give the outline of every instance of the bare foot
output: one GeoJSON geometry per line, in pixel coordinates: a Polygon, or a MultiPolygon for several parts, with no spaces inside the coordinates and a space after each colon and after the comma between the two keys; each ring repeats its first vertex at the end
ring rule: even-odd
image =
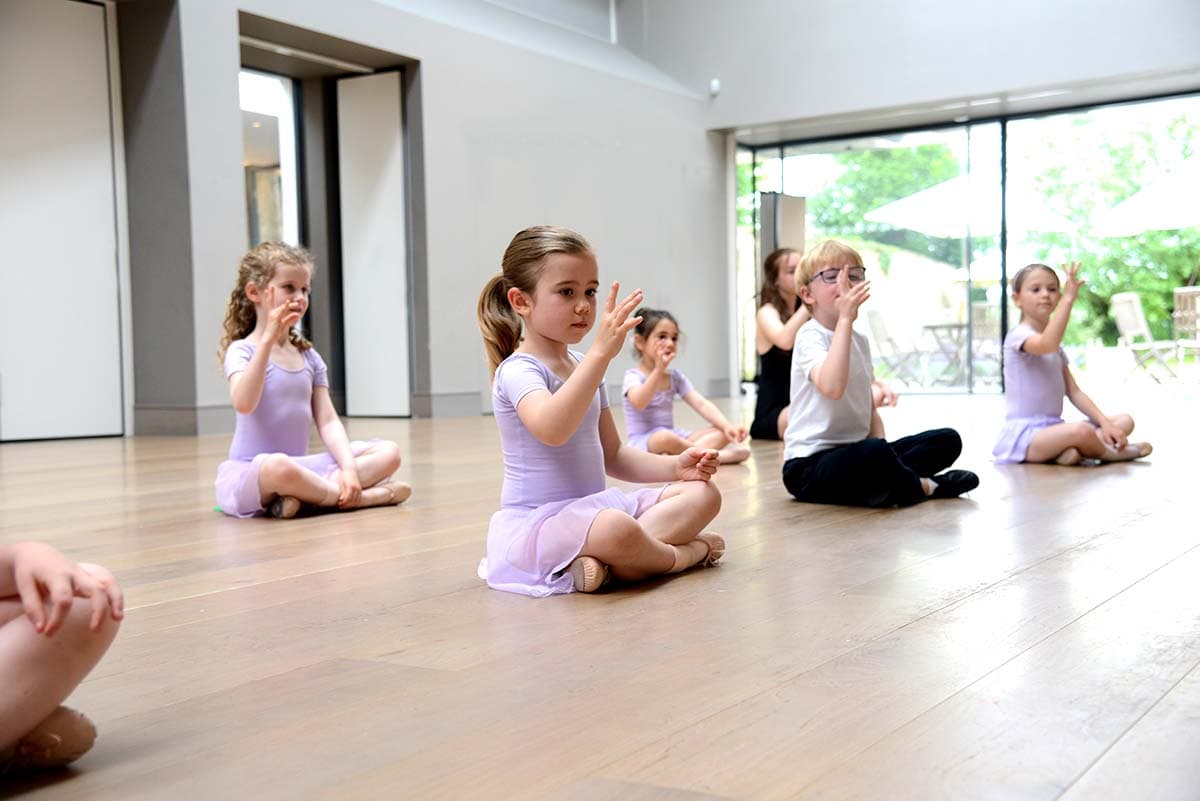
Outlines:
{"type": "Polygon", "coordinates": [[[608,576],[608,567],[595,558],[590,556],[580,556],[571,562],[568,568],[576,592],[589,593],[594,592],[606,583],[608,576]]]}
{"type": "Polygon", "coordinates": [[[731,443],[718,450],[718,462],[721,464],[735,464],[746,460],[751,454],[751,450],[746,446],[740,443],[731,443]]]}
{"type": "Polygon", "coordinates": [[[1074,447],[1070,447],[1064,451],[1057,457],[1053,460],[1056,465],[1069,466],[1077,465],[1084,459],[1078,449],[1074,447]]]}

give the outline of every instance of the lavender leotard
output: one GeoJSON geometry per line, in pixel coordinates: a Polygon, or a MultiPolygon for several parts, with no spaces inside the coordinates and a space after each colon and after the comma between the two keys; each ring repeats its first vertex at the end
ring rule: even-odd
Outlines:
{"type": "Polygon", "coordinates": [[[682,398],[694,389],[690,381],[678,370],[669,367],[670,389],[655,392],[647,406],[640,410],[635,408],[628,398],[628,391],[643,384],[648,377],[637,368],[631,368],[625,372],[622,390],[627,430],[627,443],[642,450],[648,450],[648,441],[651,435],[660,430],[669,430],[686,439],[692,432],[674,426],[674,402],[676,397],[682,398]]]}
{"type": "Polygon", "coordinates": [[[1067,358],[1061,347],[1054,353],[1038,355],[1022,350],[1024,341],[1037,332],[1026,323],[1022,322],[1009,332],[1004,341],[1004,369],[1006,400],[1006,418],[993,451],[996,463],[1014,463],[1024,461],[1031,441],[1036,432],[1043,428],[1064,422],[1062,416],[1065,387],[1064,368],[1067,364],[1067,358]]]}
{"type": "MultiPolygon", "coordinates": [[[[663,488],[643,489],[628,493],[615,488],[606,489],[604,458],[599,433],[600,411],[609,406],[602,386],[598,388],[577,431],[562,446],[554,447],[542,443],[525,428],[517,414],[517,406],[527,394],[539,390],[555,392],[565,383],[544,364],[530,355],[517,352],[498,365],[493,384],[493,408],[499,428],[505,470],[500,510],[493,515],[488,530],[486,559],[480,564],[480,574],[492,588],[539,597],[573,591],[572,579],[565,569],[582,549],[593,520],[600,511],[614,508],[638,518],[660,498],[663,488]]],[[[577,362],[583,355],[571,352],[577,362]]]]}
{"type": "MultiPolygon", "coordinates": [[[[339,466],[329,453],[306,455],[312,422],[312,396],[314,387],[328,387],[327,368],[316,349],[301,350],[304,361],[300,368],[292,370],[268,361],[260,402],[251,414],[238,414],[228,459],[220,464],[215,483],[217,503],[225,514],[237,517],[249,517],[264,514],[258,483],[258,474],[263,459],[274,453],[282,453],[294,458],[297,463],[322,476],[330,476],[339,466]]],[[[224,359],[225,378],[246,370],[256,345],[243,338],[230,344],[224,359]]],[[[373,442],[351,442],[351,450],[356,455],[362,454],[373,442]]]]}

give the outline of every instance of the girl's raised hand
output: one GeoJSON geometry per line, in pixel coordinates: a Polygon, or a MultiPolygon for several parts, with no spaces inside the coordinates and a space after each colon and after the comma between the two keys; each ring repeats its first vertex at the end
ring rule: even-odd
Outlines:
{"type": "Polygon", "coordinates": [[[855,284],[850,284],[847,267],[839,271],[837,283],[839,290],[839,296],[835,304],[839,314],[839,319],[845,318],[852,322],[856,320],[859,308],[870,296],[870,281],[865,281],[855,284]]]}
{"type": "Polygon", "coordinates": [[[741,442],[745,440],[748,434],[747,429],[743,426],[737,426],[731,425],[723,429],[724,435],[732,442],[741,442]]]}
{"type": "Polygon", "coordinates": [[[1063,298],[1072,301],[1076,299],[1081,288],[1087,281],[1077,276],[1081,267],[1081,263],[1076,261],[1062,267],[1066,275],[1066,280],[1063,289],[1063,298]]]}
{"type": "Polygon", "coordinates": [[[655,349],[656,363],[664,372],[668,370],[670,364],[675,357],[676,353],[669,349],[669,345],[665,341],[659,343],[655,349]]]}
{"type": "Polygon", "coordinates": [[[18,543],[14,564],[14,577],[24,610],[38,632],[52,637],[63,625],[76,597],[88,598],[92,607],[90,627],[93,631],[99,629],[106,613],[119,620],[124,616],[123,595],[113,575],[99,566],[74,563],[52,547],[41,543],[18,543]]]}
{"type": "Polygon", "coordinates": [[[642,301],[643,294],[640,289],[633,292],[618,304],[617,297],[620,283],[614,282],[605,303],[604,310],[596,330],[596,334],[591,349],[608,362],[618,355],[629,332],[641,321],[641,317],[628,317],[642,301]]]}
{"type": "Polygon", "coordinates": [[[268,315],[265,337],[268,341],[278,344],[283,344],[287,342],[289,333],[292,328],[300,319],[303,313],[300,302],[296,300],[285,300],[276,305],[275,300],[275,287],[268,288],[267,303],[271,310],[268,315]]]}
{"type": "Polygon", "coordinates": [[[709,481],[716,472],[718,465],[718,450],[692,447],[677,456],[677,470],[676,474],[678,480],[692,480],[709,481]]]}

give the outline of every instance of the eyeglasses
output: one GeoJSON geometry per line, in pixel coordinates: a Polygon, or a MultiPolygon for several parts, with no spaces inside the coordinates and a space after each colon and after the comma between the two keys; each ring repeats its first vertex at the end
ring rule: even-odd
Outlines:
{"type": "MultiPolygon", "coordinates": [[[[815,273],[809,283],[819,278],[824,283],[828,285],[836,284],[843,268],[829,268],[815,273]]],[[[865,278],[866,271],[864,267],[847,267],[846,270],[848,279],[850,283],[855,284],[863,282],[865,278]]]]}

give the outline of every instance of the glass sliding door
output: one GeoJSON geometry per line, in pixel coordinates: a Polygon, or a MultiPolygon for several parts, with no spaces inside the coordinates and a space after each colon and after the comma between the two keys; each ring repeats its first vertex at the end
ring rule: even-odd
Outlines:
{"type": "Polygon", "coordinates": [[[278,241],[300,245],[297,134],[293,79],[251,70],[242,70],[239,75],[239,93],[243,127],[243,162],[247,208],[248,243],[251,248],[264,241],[278,241]]]}
{"type": "Polygon", "coordinates": [[[873,287],[872,298],[860,316],[860,328],[872,342],[876,374],[903,390],[959,391],[998,387],[998,315],[985,312],[989,285],[999,283],[999,260],[996,246],[999,223],[999,144],[998,125],[953,128],[831,141],[785,147],[780,179],[787,193],[808,197],[807,240],[810,245],[824,238],[843,239],[862,254],[873,287]],[[991,352],[986,358],[977,357],[976,350],[991,352]]]}

